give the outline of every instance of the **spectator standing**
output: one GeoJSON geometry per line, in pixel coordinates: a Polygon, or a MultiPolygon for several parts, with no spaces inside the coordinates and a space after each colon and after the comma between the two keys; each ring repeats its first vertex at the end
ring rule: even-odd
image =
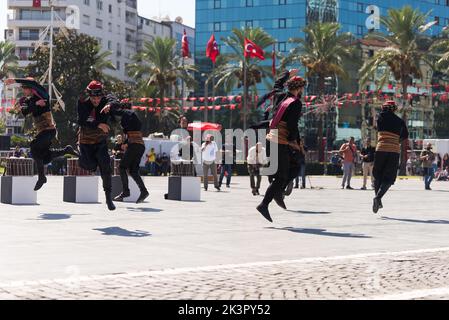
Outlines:
{"type": "Polygon", "coordinates": [[[250,182],[253,196],[260,195],[259,191],[261,182],[260,168],[267,165],[268,161],[266,153],[266,150],[260,142],[253,147],[249,149],[247,158],[248,170],[250,177],[250,182]],[[256,181],[257,178],[257,183],[256,181]]]}
{"type": "Polygon", "coordinates": [[[295,180],[295,188],[299,188],[299,179],[301,176],[301,189],[305,189],[306,187],[306,157],[308,150],[308,148],[304,146],[304,140],[301,140],[299,144],[300,148],[299,157],[299,167],[300,165],[299,171],[299,175],[295,180]]]}
{"type": "Polygon", "coordinates": [[[145,156],[147,156],[147,170],[148,170],[150,175],[156,175],[156,154],[154,148],[151,148],[149,153],[145,156]]]}
{"type": "Polygon", "coordinates": [[[213,136],[208,135],[205,142],[203,143],[201,148],[202,156],[203,171],[204,179],[204,188],[206,192],[208,189],[208,175],[209,169],[213,176],[215,189],[220,192],[220,188],[218,180],[217,171],[217,162],[216,164],[218,148],[213,136]]]}
{"type": "Polygon", "coordinates": [[[354,166],[357,156],[357,148],[355,144],[355,140],[354,137],[350,137],[350,141],[342,145],[339,151],[343,158],[343,172],[342,189],[344,189],[346,183],[346,189],[352,190],[351,184],[351,180],[354,168],[354,166]]]}
{"type": "Polygon", "coordinates": [[[421,152],[420,159],[422,162],[423,174],[424,178],[425,188],[427,190],[431,190],[430,185],[433,179],[433,162],[435,161],[436,157],[434,153],[432,151],[432,144],[428,143],[426,147],[426,149],[421,152]]]}
{"type": "Polygon", "coordinates": [[[362,148],[361,153],[362,159],[363,179],[363,183],[362,190],[366,190],[367,180],[368,175],[370,176],[371,180],[371,186],[374,187],[373,171],[374,163],[375,148],[371,146],[371,142],[368,138],[368,140],[366,140],[364,148],[362,148]]]}

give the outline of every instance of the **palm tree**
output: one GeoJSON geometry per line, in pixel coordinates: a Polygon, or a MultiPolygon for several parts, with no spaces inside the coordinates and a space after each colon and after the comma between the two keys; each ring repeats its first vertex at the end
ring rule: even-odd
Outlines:
{"type": "MultiPolygon", "coordinates": [[[[305,34],[305,38],[294,38],[289,41],[298,44],[282,62],[282,66],[299,61],[306,67],[306,78],[316,78],[317,82],[317,93],[321,98],[320,100],[324,101],[326,78],[330,77],[334,78],[339,77],[348,78],[348,75],[343,66],[343,62],[353,56],[354,48],[349,45],[352,37],[350,33],[339,34],[340,25],[337,23],[326,23],[316,22],[305,27],[303,30],[305,34]]],[[[323,111],[318,113],[318,134],[319,156],[320,161],[324,160],[322,147],[323,135],[323,111]]]]}
{"type": "Polygon", "coordinates": [[[7,77],[9,73],[13,73],[14,74],[17,70],[17,63],[19,59],[18,58],[15,54],[15,46],[12,42],[6,41],[1,41],[0,44],[0,79],[7,77]]]}
{"type": "Polygon", "coordinates": [[[449,74],[449,30],[445,29],[437,40],[433,43],[430,49],[435,55],[436,59],[435,64],[435,68],[444,73],[449,74]]]}
{"type": "MultiPolygon", "coordinates": [[[[378,71],[383,72],[379,82],[380,89],[392,76],[402,85],[402,115],[403,119],[407,124],[407,108],[406,103],[408,99],[408,85],[412,83],[412,78],[422,79],[423,77],[420,66],[422,62],[430,64],[428,59],[430,42],[424,40],[425,36],[424,33],[427,29],[425,25],[428,14],[424,14],[417,9],[413,10],[410,6],[406,6],[400,9],[388,9],[388,16],[381,18],[381,24],[388,30],[389,34],[373,33],[367,37],[384,42],[387,46],[379,50],[368,60],[364,64],[360,70],[360,85],[365,85],[378,71]]],[[[407,148],[408,144],[405,140],[402,144],[402,150],[400,170],[401,174],[405,174],[405,168],[407,160],[407,148]]]]}
{"type": "MultiPolygon", "coordinates": [[[[244,43],[246,38],[252,41],[263,49],[272,45],[276,42],[274,38],[260,28],[250,28],[246,27],[241,29],[234,28],[230,36],[221,39],[228,48],[232,49],[232,53],[221,55],[217,61],[217,65],[211,77],[216,79],[216,88],[222,88],[224,92],[229,92],[234,89],[244,87],[244,97],[248,97],[249,90],[250,86],[257,95],[257,84],[262,82],[264,79],[271,78],[271,66],[260,66],[261,60],[257,59],[244,58],[244,43]],[[246,87],[244,83],[244,73],[246,69],[246,87]]],[[[243,119],[243,125],[245,131],[246,129],[247,115],[246,102],[244,102],[243,119]]],[[[271,58],[271,53],[265,52],[265,59],[271,58]]]]}
{"type": "MultiPolygon", "coordinates": [[[[176,54],[176,40],[174,39],[156,37],[152,43],[146,42],[144,45],[144,50],[132,58],[134,63],[129,66],[129,75],[135,79],[139,83],[142,90],[153,88],[156,92],[156,96],[160,99],[162,108],[165,104],[165,99],[175,85],[178,79],[182,80],[188,88],[194,88],[196,83],[191,73],[197,71],[195,67],[191,65],[184,65],[180,56],[176,54]]],[[[160,119],[160,130],[168,131],[173,119],[176,115],[164,109],[162,113],[157,114],[160,119]]]]}

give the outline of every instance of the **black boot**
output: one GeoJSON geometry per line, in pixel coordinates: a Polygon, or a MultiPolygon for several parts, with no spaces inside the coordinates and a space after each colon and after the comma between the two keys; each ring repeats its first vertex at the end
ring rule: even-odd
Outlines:
{"type": "Polygon", "coordinates": [[[273,222],[270,215],[268,208],[268,206],[262,202],[256,209],[262,214],[264,218],[268,220],[269,222],[273,222]]]}
{"type": "Polygon", "coordinates": [[[44,176],[39,176],[38,180],[35,186],[34,191],[36,191],[40,190],[45,183],[47,183],[47,178],[44,176]]]}
{"type": "Polygon", "coordinates": [[[71,145],[67,145],[64,149],[64,154],[68,154],[73,155],[77,157],[81,156],[80,155],[78,151],[74,149],[71,145]]]}
{"type": "Polygon", "coordinates": [[[36,164],[38,173],[38,180],[34,188],[34,191],[36,191],[40,190],[45,183],[47,183],[47,178],[45,177],[44,170],[44,165],[43,160],[39,159],[35,159],[36,164]]]}
{"type": "Polygon", "coordinates": [[[116,208],[114,204],[113,203],[112,195],[110,191],[106,191],[105,193],[106,201],[108,208],[110,211],[114,211],[116,208]]]}
{"type": "Polygon", "coordinates": [[[126,198],[130,197],[130,193],[129,191],[127,192],[123,192],[118,196],[114,198],[114,201],[121,202],[125,201],[124,200],[124,198],[126,198]]]}
{"type": "Polygon", "coordinates": [[[141,193],[137,201],[136,200],[136,204],[143,203],[145,199],[149,196],[149,194],[147,190],[143,190],[142,192],[141,190],[141,193]]]}
{"type": "Polygon", "coordinates": [[[282,194],[280,194],[276,196],[275,195],[274,199],[277,205],[285,210],[287,210],[287,208],[284,202],[284,195],[282,194]]]}

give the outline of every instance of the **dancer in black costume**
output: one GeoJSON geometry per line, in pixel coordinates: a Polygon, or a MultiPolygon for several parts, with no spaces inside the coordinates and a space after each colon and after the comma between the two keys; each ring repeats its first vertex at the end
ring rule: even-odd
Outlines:
{"type": "Polygon", "coordinates": [[[38,180],[34,189],[36,191],[40,190],[47,181],[44,170],[44,165],[48,164],[54,159],[66,154],[79,155],[72,146],[68,145],[62,149],[51,149],[52,141],[57,137],[57,130],[52,115],[48,92],[32,78],[21,79],[17,78],[15,79],[7,79],[4,84],[9,85],[17,82],[22,85],[24,96],[20,99],[18,104],[13,108],[17,111],[19,111],[25,116],[31,114],[33,118],[34,129],[37,133],[30,145],[31,153],[36,165],[38,173],[38,180]]]}
{"type": "Polygon", "coordinates": [[[123,189],[122,193],[113,200],[122,202],[121,201],[130,196],[130,191],[129,187],[127,169],[140,190],[140,195],[136,203],[142,203],[149,195],[148,191],[139,173],[140,164],[142,157],[145,152],[145,146],[141,130],[142,124],[138,117],[129,104],[114,103],[106,105],[100,113],[108,113],[112,116],[121,117],[121,124],[125,137],[122,146],[124,153],[119,166],[123,189]]]}
{"type": "Polygon", "coordinates": [[[375,197],[373,200],[373,212],[377,213],[380,208],[383,208],[382,199],[391,186],[395,183],[399,164],[401,147],[400,147],[401,141],[408,139],[408,130],[404,121],[395,114],[398,105],[393,101],[386,101],[383,106],[377,120],[378,140],[377,146],[375,154],[373,173],[374,179],[375,197]]]}

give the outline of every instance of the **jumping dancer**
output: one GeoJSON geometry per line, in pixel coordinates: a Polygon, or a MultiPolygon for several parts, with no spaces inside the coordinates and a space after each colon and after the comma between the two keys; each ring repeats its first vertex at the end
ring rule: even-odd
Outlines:
{"type": "Polygon", "coordinates": [[[40,190],[47,181],[44,171],[44,165],[50,163],[53,159],[67,154],[78,155],[72,146],[68,145],[62,149],[50,149],[52,140],[56,138],[57,134],[56,126],[51,113],[51,109],[48,92],[32,78],[24,79],[7,79],[5,82],[6,85],[17,83],[21,84],[24,96],[20,99],[18,104],[13,108],[17,111],[19,111],[25,116],[32,114],[34,127],[36,134],[30,145],[31,153],[36,165],[38,173],[38,180],[34,189],[36,191],[40,190]]]}
{"type": "Polygon", "coordinates": [[[267,136],[267,140],[277,144],[277,155],[271,153],[270,158],[277,156],[278,166],[277,171],[273,177],[273,181],[268,188],[262,203],[256,208],[268,221],[272,222],[268,207],[273,199],[283,208],[286,208],[282,199],[283,191],[290,180],[291,172],[291,165],[293,154],[299,151],[299,146],[297,142],[299,138],[298,122],[301,115],[302,104],[299,98],[302,93],[306,82],[302,77],[295,76],[298,70],[294,69],[290,71],[284,71],[280,77],[276,82],[274,88],[276,92],[273,97],[274,107],[274,117],[270,124],[270,132],[267,136]],[[287,84],[288,92],[283,92],[284,84],[287,84]]]}
{"type": "Polygon", "coordinates": [[[124,153],[119,165],[123,191],[120,195],[113,199],[116,201],[122,202],[125,198],[130,197],[130,193],[127,170],[140,189],[140,195],[136,203],[142,203],[149,195],[148,191],[139,173],[140,162],[145,152],[145,146],[141,129],[142,124],[135,112],[131,110],[131,106],[127,104],[111,103],[104,107],[101,112],[103,114],[109,114],[114,117],[121,117],[121,124],[125,136],[123,145],[124,153]]]}
{"type": "Polygon", "coordinates": [[[377,120],[378,141],[375,155],[373,173],[374,179],[375,197],[373,200],[373,212],[377,213],[380,208],[383,208],[382,199],[383,197],[396,180],[400,156],[400,142],[408,138],[408,130],[404,121],[395,114],[398,105],[393,101],[386,101],[383,106],[377,120]]]}
{"type": "Polygon", "coordinates": [[[115,97],[105,95],[102,83],[98,81],[92,81],[86,89],[88,96],[86,99],[79,100],[78,105],[79,143],[80,153],[79,166],[85,170],[94,171],[99,167],[103,184],[103,188],[105,193],[107,206],[110,211],[115,210],[115,206],[112,199],[112,177],[111,160],[108,151],[107,140],[110,130],[108,123],[111,115],[101,112],[106,105],[113,103],[119,103],[115,97]]]}

